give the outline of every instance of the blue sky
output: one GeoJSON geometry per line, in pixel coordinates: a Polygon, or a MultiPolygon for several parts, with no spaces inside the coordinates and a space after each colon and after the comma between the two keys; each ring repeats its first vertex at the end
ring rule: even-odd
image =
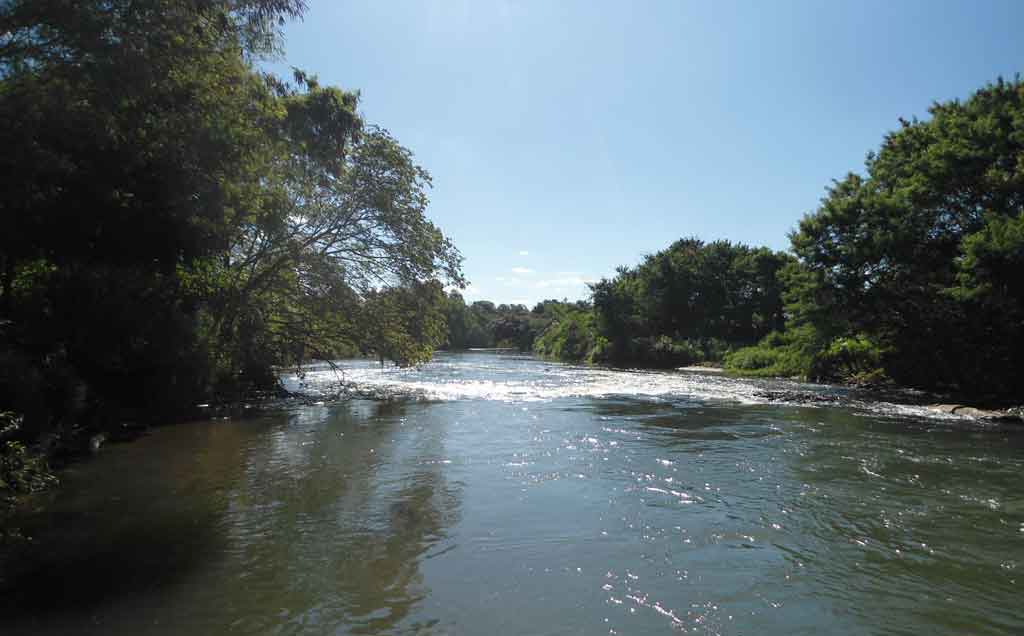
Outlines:
{"type": "Polygon", "coordinates": [[[653,2],[484,1],[362,2],[312,0],[304,21],[286,26],[286,59],[271,68],[295,66],[319,76],[321,82],[361,91],[361,111],[367,121],[389,129],[434,177],[430,216],[461,250],[470,285],[466,298],[532,304],[544,298],[585,298],[585,284],[687,235],[787,248],[787,234],[803,214],[813,210],[832,179],[862,169],[864,157],[902,117],[925,117],[932,101],[965,97],[988,81],[1024,72],[1024,1],[994,2],[663,1],[653,2]]]}

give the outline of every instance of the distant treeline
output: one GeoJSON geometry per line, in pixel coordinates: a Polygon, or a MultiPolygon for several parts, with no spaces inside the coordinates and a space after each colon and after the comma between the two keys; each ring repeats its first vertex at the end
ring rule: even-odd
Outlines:
{"type": "Polygon", "coordinates": [[[447,297],[446,308],[447,337],[444,349],[463,350],[475,348],[510,348],[525,352],[533,351],[536,338],[547,329],[552,322],[572,311],[587,311],[591,305],[584,301],[572,303],[554,300],[546,300],[536,304],[532,309],[520,304],[495,304],[489,301],[476,301],[467,305],[459,291],[451,291],[447,297]]]}
{"type": "Polygon", "coordinates": [[[783,329],[784,317],[778,271],[793,259],[785,254],[721,241],[706,244],[696,238],[676,241],[667,249],[646,257],[640,265],[632,268],[620,267],[615,277],[592,284],[592,307],[565,312],[535,342],[535,351],[539,354],[560,359],[642,366],[667,367],[719,361],[726,352],[738,345],[751,344],[772,331],[783,329]]]}
{"type": "Polygon", "coordinates": [[[0,310],[0,441],[65,438],[150,417],[167,419],[201,401],[275,386],[277,366],[362,354],[410,365],[427,359],[444,340],[445,285],[462,285],[459,253],[425,215],[430,177],[386,130],[367,124],[357,111],[359,94],[323,85],[299,70],[287,81],[261,71],[255,63],[279,51],[281,24],[303,14],[304,0],[11,0],[0,3],[0,310]]]}
{"type": "Polygon", "coordinates": [[[999,80],[962,101],[933,104],[928,120],[903,121],[867,159],[864,174],[849,174],[833,183],[817,210],[806,216],[791,235],[791,255],[724,242],[679,241],[632,268],[620,268],[615,276],[592,285],[592,307],[568,310],[535,339],[535,352],[563,360],[668,366],[719,360],[736,373],[898,384],[982,396],[1020,398],[1024,384],[1024,82],[999,80]]]}

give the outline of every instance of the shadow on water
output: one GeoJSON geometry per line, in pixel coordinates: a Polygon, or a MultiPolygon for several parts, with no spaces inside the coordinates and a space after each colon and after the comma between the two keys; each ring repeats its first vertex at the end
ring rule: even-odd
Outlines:
{"type": "MultiPolygon", "coordinates": [[[[779,435],[780,410],[794,411],[803,410],[798,407],[785,407],[758,405],[722,404],[712,405],[697,401],[656,401],[629,398],[593,399],[580,408],[606,420],[631,422],[636,429],[650,434],[653,442],[669,447],[706,442],[756,439],[779,435]]],[[[700,450],[705,447],[701,445],[691,450],[700,450]]]]}
{"type": "Polygon", "coordinates": [[[258,420],[202,422],[158,431],[149,438],[113,450],[70,477],[49,506],[22,525],[36,529],[34,544],[5,572],[0,633],[138,633],[139,624],[147,625],[146,633],[259,633],[301,631],[372,634],[430,630],[432,622],[421,616],[408,625],[414,609],[428,593],[419,568],[434,546],[446,540],[446,529],[458,520],[462,486],[450,483],[445,472],[444,422],[423,421],[425,404],[356,401],[330,406],[304,406],[258,420]]]}
{"type": "MultiPolygon", "coordinates": [[[[460,487],[448,483],[444,470],[444,422],[419,422],[428,405],[398,400],[360,404],[353,408],[339,407],[327,418],[327,425],[318,430],[319,441],[311,446],[328,448],[327,459],[302,468],[308,483],[337,484],[336,491],[317,506],[303,510],[307,527],[274,529],[287,536],[314,536],[312,541],[299,540],[288,560],[297,563],[321,562],[313,575],[294,577],[311,586],[308,597],[296,599],[298,605],[288,608],[296,625],[308,626],[311,616],[320,625],[345,625],[355,634],[389,633],[402,629],[417,632],[430,626],[431,621],[402,625],[428,592],[419,569],[432,546],[445,539],[445,529],[458,520],[460,487]],[[319,598],[316,606],[304,607],[305,600],[319,598]],[[323,605],[325,593],[332,601],[323,605]]],[[[263,578],[274,576],[264,571],[263,578]]]]}
{"type": "Polygon", "coordinates": [[[225,548],[227,539],[219,522],[228,504],[215,488],[202,497],[189,496],[200,484],[216,484],[240,473],[232,447],[238,437],[231,422],[186,424],[176,429],[165,429],[132,444],[113,447],[97,460],[76,466],[65,475],[65,483],[60,489],[40,495],[40,504],[17,522],[32,541],[10,556],[0,577],[0,604],[5,619],[33,624],[58,614],[90,616],[95,610],[110,602],[134,602],[159,593],[188,579],[225,548]],[[161,453],[154,439],[169,436],[173,450],[161,453]],[[142,467],[134,461],[136,453],[153,461],[142,467]],[[189,451],[179,452],[183,443],[189,451]]]}
{"type": "MultiPolygon", "coordinates": [[[[28,550],[10,565],[10,576],[5,576],[0,607],[6,619],[29,622],[55,612],[88,614],[97,607],[112,600],[131,603],[187,579],[191,573],[224,547],[224,538],[211,519],[182,519],[175,516],[163,518],[149,516],[144,520],[129,522],[121,530],[76,541],[44,536],[35,540],[38,545],[28,550]]],[[[91,523],[88,519],[61,520],[57,517],[54,522],[91,523]]]]}

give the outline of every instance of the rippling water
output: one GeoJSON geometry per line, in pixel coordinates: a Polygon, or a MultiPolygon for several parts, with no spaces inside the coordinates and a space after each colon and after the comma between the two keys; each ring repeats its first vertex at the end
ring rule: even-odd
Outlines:
{"type": "Polygon", "coordinates": [[[341,374],[320,366],[286,381],[309,394],[330,393],[338,381],[384,400],[353,399],[342,403],[293,406],[249,418],[199,422],[162,429],[137,442],[109,447],[97,460],[73,466],[62,489],[39,498],[22,524],[40,547],[0,574],[6,587],[0,633],[10,634],[1024,634],[1024,602],[1024,429],[980,425],[954,418],[936,418],[920,407],[874,402],[833,389],[782,382],[753,382],[689,373],[645,373],[569,367],[516,356],[472,354],[447,355],[419,370],[381,369],[367,362],[343,363],[341,374]],[[837,403],[815,407],[765,403],[766,388],[830,393],[837,403]]]}

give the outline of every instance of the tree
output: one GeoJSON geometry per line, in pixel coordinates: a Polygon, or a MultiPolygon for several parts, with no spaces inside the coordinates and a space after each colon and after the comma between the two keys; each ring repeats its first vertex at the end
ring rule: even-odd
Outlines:
{"type": "MultiPolygon", "coordinates": [[[[301,0],[85,0],[8,0],[0,4],[0,172],[0,323],[6,324],[0,356],[22,368],[0,377],[0,407],[21,409],[43,392],[86,396],[71,410],[100,412],[104,404],[173,411],[212,391],[273,383],[275,366],[358,351],[372,325],[372,307],[382,298],[426,322],[392,321],[372,347],[393,352],[402,363],[420,361],[440,337],[432,303],[440,303],[439,284],[462,285],[459,253],[426,216],[429,175],[413,161],[411,153],[383,129],[366,125],[357,113],[358,93],[320,85],[315,78],[297,70],[292,84],[254,70],[254,61],[278,50],[280,24],[302,13],[301,0]]],[[[64,417],[53,409],[35,418],[37,422],[64,417]]]]}
{"type": "Polygon", "coordinates": [[[773,329],[780,329],[783,321],[782,288],[776,275],[791,257],[763,248],[755,248],[723,241],[706,243],[694,237],[675,242],[666,249],[647,256],[636,268],[619,268],[616,277],[592,284],[595,311],[598,317],[598,330],[610,343],[609,353],[614,361],[673,366],[719,357],[723,345],[752,343],[773,329]]]}
{"type": "Polygon", "coordinates": [[[363,336],[360,341],[362,352],[378,356],[383,367],[385,359],[390,359],[400,366],[407,366],[427,361],[438,347],[444,342],[446,325],[445,320],[443,287],[438,281],[432,281],[425,283],[413,283],[407,286],[391,287],[378,291],[370,291],[364,304],[361,323],[363,336]]]}
{"type": "MultiPolygon", "coordinates": [[[[412,155],[384,130],[370,126],[356,132],[355,97],[333,89],[321,89],[314,80],[298,75],[309,90],[304,94],[282,89],[287,107],[281,153],[279,196],[267,214],[250,216],[251,221],[242,224],[229,252],[223,274],[228,283],[218,290],[213,317],[217,340],[225,351],[246,352],[233,345],[247,313],[268,317],[271,340],[261,348],[275,360],[299,362],[309,357],[328,358],[335,351],[358,346],[364,325],[345,317],[359,313],[359,303],[390,287],[410,288],[439,277],[461,286],[460,253],[426,217],[428,173],[413,162],[412,155]],[[334,142],[326,142],[328,129],[334,129],[334,142]]],[[[421,357],[402,354],[402,362],[420,361],[421,357]]],[[[407,347],[395,345],[395,351],[407,351],[407,347]]]]}
{"type": "Polygon", "coordinates": [[[898,381],[919,386],[1007,392],[1019,389],[1022,353],[1021,297],[1016,293],[1017,221],[1024,207],[1024,83],[999,81],[981,89],[964,102],[954,101],[932,105],[929,121],[901,121],[901,128],[887,135],[879,151],[868,156],[866,176],[850,175],[834,184],[816,212],[804,218],[790,239],[803,267],[794,313],[804,316],[818,331],[842,337],[864,334],[885,351],[884,367],[898,381]]]}
{"type": "MultiPolygon", "coordinates": [[[[235,224],[260,188],[267,151],[263,122],[273,101],[263,81],[245,60],[268,52],[277,38],[278,21],[298,14],[302,3],[279,0],[222,2],[9,0],[0,5],[0,140],[0,211],[5,227],[0,234],[0,318],[12,321],[10,344],[30,366],[68,365],[62,375],[88,384],[95,399],[149,405],[181,401],[200,388],[206,376],[202,347],[194,323],[199,302],[186,284],[223,251],[235,224]]],[[[0,391],[17,403],[20,390],[6,387],[0,391]]]]}

